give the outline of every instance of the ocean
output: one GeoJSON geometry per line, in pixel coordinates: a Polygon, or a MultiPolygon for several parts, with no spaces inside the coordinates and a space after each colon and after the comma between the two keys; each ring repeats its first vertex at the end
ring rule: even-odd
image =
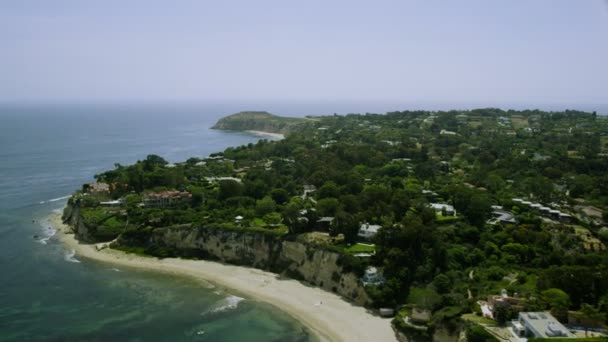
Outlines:
{"type": "Polygon", "coordinates": [[[92,181],[95,174],[114,167],[114,163],[130,164],[151,154],[158,154],[172,162],[183,161],[190,157],[203,157],[228,147],[254,142],[261,138],[249,134],[214,131],[209,129],[218,118],[242,109],[232,105],[45,105],[0,105],[0,341],[109,341],[314,341],[301,324],[272,305],[241,296],[228,289],[187,278],[115,266],[83,259],[67,250],[54,237],[47,218],[51,213],[61,211],[70,193],[86,182],[92,181]]]}

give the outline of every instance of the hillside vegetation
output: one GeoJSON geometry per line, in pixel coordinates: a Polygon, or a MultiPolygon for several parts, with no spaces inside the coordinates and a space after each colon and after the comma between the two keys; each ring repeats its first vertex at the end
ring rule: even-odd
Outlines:
{"type": "Polygon", "coordinates": [[[95,193],[87,186],[69,201],[82,207],[88,226],[94,227],[98,238],[109,239],[120,233],[125,240],[151,248],[149,241],[174,225],[184,234],[210,227],[246,233],[266,232],[267,239],[307,241],[304,255],[313,260],[316,251],[323,250],[339,253],[340,270],[328,278],[338,284],[344,273],[362,274],[373,265],[383,277],[364,287],[376,307],[415,309],[424,317],[424,329],[408,326],[429,334],[443,322],[457,322],[463,314],[481,311],[476,302],[505,291],[518,303],[494,313],[498,325],[517,317],[517,311],[549,310],[563,322],[573,311],[580,312],[581,321],[603,327],[608,313],[608,172],[608,120],[593,113],[575,112],[507,111],[491,108],[468,111],[431,112],[427,111],[405,111],[392,113],[320,117],[314,120],[277,117],[267,113],[240,113],[220,120],[215,128],[292,132],[279,142],[264,141],[230,148],[205,158],[192,158],[182,163],[170,164],[155,154],[130,166],[116,165],[115,169],[96,175],[97,182],[110,190],[95,193]],[[120,206],[104,207],[99,201],[122,199],[120,206]],[[371,235],[361,236],[360,228],[366,225],[377,230],[371,235]]]}

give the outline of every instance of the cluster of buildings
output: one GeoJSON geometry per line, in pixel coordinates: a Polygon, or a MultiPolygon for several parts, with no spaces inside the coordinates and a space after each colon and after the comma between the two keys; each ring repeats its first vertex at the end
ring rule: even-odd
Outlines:
{"type": "Polygon", "coordinates": [[[498,307],[507,307],[518,313],[518,319],[510,322],[509,328],[514,336],[523,341],[528,338],[552,338],[556,337],[565,338],[574,338],[575,336],[549,312],[528,312],[522,311],[525,309],[526,299],[519,297],[516,292],[511,297],[504,288],[499,295],[492,295],[488,297],[487,302],[479,302],[484,316],[495,320],[495,313],[498,307]]]}
{"type": "Polygon", "coordinates": [[[517,203],[530,209],[539,212],[543,216],[552,219],[557,220],[564,223],[569,223],[573,220],[571,215],[538,203],[536,203],[518,198],[513,198],[511,202],[517,203]]]}

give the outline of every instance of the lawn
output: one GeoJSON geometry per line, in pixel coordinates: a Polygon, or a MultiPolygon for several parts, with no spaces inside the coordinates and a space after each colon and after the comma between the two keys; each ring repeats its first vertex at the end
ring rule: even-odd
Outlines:
{"type": "Polygon", "coordinates": [[[485,317],[479,316],[473,313],[467,313],[469,314],[464,314],[460,317],[464,320],[474,322],[481,325],[494,326],[496,326],[496,322],[493,320],[485,317]]]}
{"type": "Polygon", "coordinates": [[[374,245],[370,245],[358,243],[350,246],[347,246],[343,244],[336,245],[336,247],[338,247],[342,249],[347,253],[351,254],[360,253],[374,253],[376,249],[374,245]]]}

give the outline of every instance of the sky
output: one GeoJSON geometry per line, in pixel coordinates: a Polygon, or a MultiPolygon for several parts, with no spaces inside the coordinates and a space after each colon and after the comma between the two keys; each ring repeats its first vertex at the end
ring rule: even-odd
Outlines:
{"type": "Polygon", "coordinates": [[[0,2],[0,102],[236,101],[397,101],[406,102],[607,104],[608,98],[608,0],[560,0],[360,1],[354,0],[248,1],[64,0],[9,0],[0,2]]]}

